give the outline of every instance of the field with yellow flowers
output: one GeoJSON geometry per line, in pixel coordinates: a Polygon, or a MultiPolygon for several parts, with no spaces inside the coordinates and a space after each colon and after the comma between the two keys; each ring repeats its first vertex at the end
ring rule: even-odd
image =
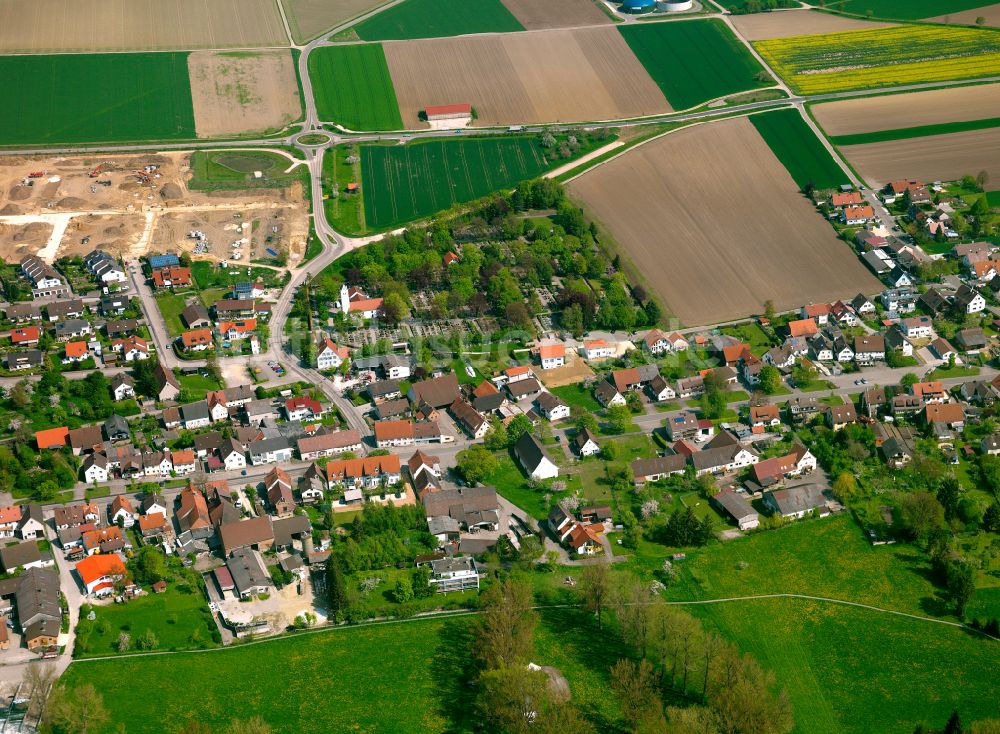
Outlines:
{"type": "Polygon", "coordinates": [[[1000,33],[989,30],[932,26],[900,26],[896,28],[860,30],[820,35],[810,35],[757,41],[753,44],[768,64],[799,94],[815,94],[939,81],[977,78],[1000,74],[1000,33]]]}

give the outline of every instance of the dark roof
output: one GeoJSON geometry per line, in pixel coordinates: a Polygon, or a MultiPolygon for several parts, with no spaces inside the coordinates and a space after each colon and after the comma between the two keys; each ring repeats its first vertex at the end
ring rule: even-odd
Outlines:
{"type": "Polygon", "coordinates": [[[597,438],[588,428],[584,427],[575,434],[573,441],[575,446],[580,450],[589,440],[596,444],[598,443],[597,438]]]}
{"type": "Polygon", "coordinates": [[[41,555],[36,541],[27,541],[0,548],[0,564],[2,564],[4,571],[10,573],[17,569],[30,563],[38,563],[41,559],[41,555]]]}
{"type": "Polygon", "coordinates": [[[514,451],[521,461],[522,465],[526,467],[530,472],[540,465],[543,459],[547,458],[542,446],[534,436],[527,432],[525,432],[514,446],[514,451]]]}
{"type": "Polygon", "coordinates": [[[683,471],[686,464],[686,457],[680,453],[668,456],[645,459],[636,459],[631,464],[633,476],[638,477],[643,477],[658,474],[666,474],[683,471]]]}
{"type": "Polygon", "coordinates": [[[59,579],[54,570],[42,568],[29,568],[21,575],[16,594],[16,603],[18,611],[18,617],[22,625],[31,624],[39,618],[47,618],[61,621],[61,611],[59,597],[59,579]]]}
{"type": "Polygon", "coordinates": [[[723,491],[714,496],[713,500],[736,520],[739,521],[744,518],[752,517],[756,517],[758,514],[742,495],[736,493],[731,491],[723,491]]]}
{"type": "Polygon", "coordinates": [[[459,388],[457,378],[454,373],[449,373],[439,377],[415,383],[410,387],[416,402],[425,402],[435,408],[443,408],[452,404],[459,396],[459,388]]]}
{"type": "Polygon", "coordinates": [[[451,508],[457,506],[463,508],[463,511],[496,510],[499,506],[496,490],[491,487],[480,486],[455,489],[447,489],[426,494],[423,499],[425,511],[427,517],[450,515],[451,508]]]}
{"type": "Polygon", "coordinates": [[[241,593],[246,590],[255,587],[271,585],[271,580],[267,573],[259,556],[251,550],[246,548],[239,548],[233,551],[226,563],[227,568],[237,590],[241,593]]]}
{"type": "Polygon", "coordinates": [[[771,491],[769,494],[781,514],[785,515],[804,511],[808,511],[825,504],[826,498],[820,485],[810,484],[771,491]]]}
{"type": "Polygon", "coordinates": [[[308,516],[304,515],[294,515],[284,518],[276,519],[272,521],[272,525],[275,545],[280,547],[291,545],[293,537],[308,534],[311,530],[311,525],[308,516]]]}

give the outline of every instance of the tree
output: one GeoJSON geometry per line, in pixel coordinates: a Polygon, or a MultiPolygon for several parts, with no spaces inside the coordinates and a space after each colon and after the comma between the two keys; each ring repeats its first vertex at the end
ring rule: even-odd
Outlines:
{"type": "MultiPolygon", "coordinates": [[[[576,418],[575,427],[577,431],[581,431],[585,429],[593,433],[597,431],[598,427],[598,422],[593,413],[588,412],[580,415],[576,418]]],[[[1000,466],[1000,459],[998,459],[998,466],[1000,466]]]]}
{"type": "Polygon", "coordinates": [[[954,710],[948,720],[942,734],[963,734],[964,729],[963,728],[960,715],[958,711],[954,710]]]}
{"type": "Polygon", "coordinates": [[[912,387],[916,383],[920,381],[920,379],[916,374],[912,373],[905,373],[900,380],[900,384],[902,388],[908,389],[912,387]]]}
{"type": "Polygon", "coordinates": [[[986,510],[983,516],[982,523],[982,528],[989,532],[1000,532],[1000,503],[994,502],[986,510]]]}
{"type": "Polygon", "coordinates": [[[944,508],[934,495],[923,489],[903,495],[900,506],[903,523],[913,538],[919,540],[924,541],[928,539],[932,531],[943,526],[944,522],[944,508]]]}
{"type": "Polygon", "coordinates": [[[620,454],[620,448],[617,442],[613,440],[607,440],[601,448],[601,458],[607,462],[611,462],[616,461],[620,454]]]}
{"type": "Polygon", "coordinates": [[[103,699],[92,684],[86,684],[72,689],[63,685],[53,690],[43,714],[43,727],[56,734],[85,734],[101,730],[108,722],[110,717],[103,703],[103,699]]]}
{"type": "Polygon", "coordinates": [[[496,451],[504,449],[509,445],[509,439],[507,429],[499,418],[493,417],[490,421],[490,427],[484,436],[484,446],[491,451],[496,451]]]}
{"type": "Polygon", "coordinates": [[[499,463],[496,457],[482,445],[475,444],[457,454],[456,469],[466,482],[473,486],[478,484],[486,477],[497,471],[499,463]]]}
{"type": "Polygon", "coordinates": [[[954,602],[957,616],[964,617],[967,606],[975,591],[975,571],[972,565],[965,560],[956,558],[949,561],[946,568],[946,584],[954,602]]]}
{"type": "Polygon", "coordinates": [[[27,713],[33,717],[38,717],[45,708],[59,674],[53,663],[40,663],[27,666],[22,680],[31,696],[27,713]]]}
{"type": "Polygon", "coordinates": [[[953,476],[949,475],[944,478],[940,483],[937,492],[937,498],[943,508],[945,520],[951,522],[958,515],[959,498],[961,488],[957,479],[953,476]]]}
{"type": "Polygon", "coordinates": [[[773,300],[769,299],[764,301],[763,307],[763,311],[765,318],[772,322],[774,321],[776,314],[775,308],[773,300]]]}
{"type": "Polygon", "coordinates": [[[329,616],[334,622],[339,621],[340,615],[347,610],[349,603],[347,593],[346,581],[339,560],[336,555],[331,554],[327,561],[326,573],[327,589],[327,600],[329,616]]]}
{"type": "Polygon", "coordinates": [[[842,472],[837,477],[833,484],[832,489],[834,494],[840,502],[845,503],[855,496],[858,490],[858,486],[854,475],[848,472],[842,472]]]}
{"type": "Polygon", "coordinates": [[[582,572],[578,586],[586,608],[596,613],[599,629],[603,626],[602,611],[607,602],[610,592],[610,575],[607,563],[602,558],[596,563],[587,565],[582,572]]]}
{"type": "Polygon", "coordinates": [[[117,646],[118,652],[123,653],[128,651],[130,647],[131,639],[129,634],[125,632],[119,634],[117,646]]]}
{"type": "Polygon", "coordinates": [[[577,303],[571,303],[563,309],[560,318],[560,322],[563,328],[575,337],[581,336],[584,332],[584,320],[583,311],[581,305],[577,303]]]}
{"type": "Polygon", "coordinates": [[[483,612],[475,622],[478,644],[474,653],[486,669],[508,668],[527,662],[534,648],[534,630],[537,623],[537,615],[532,609],[532,591],[529,583],[511,578],[501,583],[492,585],[482,594],[483,612]]]}
{"type": "Polygon", "coordinates": [[[657,675],[652,665],[644,659],[637,663],[627,659],[621,659],[610,669],[610,685],[619,700],[623,715],[630,729],[635,732],[646,732],[661,731],[665,729],[665,721],[659,696],[657,675]]]}
{"type": "Polygon", "coordinates": [[[607,423],[611,432],[617,434],[621,434],[627,431],[631,424],[632,418],[632,414],[627,405],[616,405],[607,409],[607,423]]]}
{"type": "Polygon", "coordinates": [[[506,734],[526,734],[537,731],[541,713],[550,701],[547,674],[540,670],[530,670],[526,667],[517,666],[488,670],[479,677],[479,692],[476,702],[481,721],[488,722],[490,730],[506,734]]]}
{"type": "Polygon", "coordinates": [[[397,579],[392,595],[395,602],[401,604],[411,601],[414,597],[414,593],[411,581],[408,577],[401,577],[397,579]]]}
{"type": "Polygon", "coordinates": [[[532,429],[531,421],[524,414],[518,414],[507,424],[506,428],[509,446],[513,446],[523,435],[532,429]]]}
{"type": "Polygon", "coordinates": [[[213,350],[210,350],[206,358],[206,370],[210,378],[218,385],[223,384],[223,379],[220,364],[217,356],[213,350]]]}
{"type": "Polygon", "coordinates": [[[779,389],[781,382],[781,378],[779,370],[772,365],[765,365],[760,371],[758,377],[760,390],[769,395],[774,394],[779,389]]]}

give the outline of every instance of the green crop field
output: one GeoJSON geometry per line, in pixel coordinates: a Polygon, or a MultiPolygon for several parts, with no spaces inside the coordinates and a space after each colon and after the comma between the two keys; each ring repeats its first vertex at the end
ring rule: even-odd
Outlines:
{"type": "Polygon", "coordinates": [[[994,4],[994,0],[948,0],[946,4],[936,0],[838,0],[827,4],[827,9],[862,15],[871,14],[872,17],[902,20],[913,20],[939,16],[994,4]]]}
{"type": "Polygon", "coordinates": [[[336,123],[353,130],[397,130],[403,128],[395,92],[382,47],[378,44],[359,44],[344,46],[322,47],[313,50],[308,59],[309,75],[312,80],[318,113],[322,120],[336,123]]]}
{"type": "Polygon", "coordinates": [[[148,54],[104,54],[0,57],[0,88],[4,103],[0,109],[0,145],[112,142],[195,138],[195,128],[186,53],[152,53],[148,54]]]}
{"type": "Polygon", "coordinates": [[[858,30],[755,41],[754,46],[766,63],[796,91],[803,94],[816,94],[951,80],[980,78],[1000,74],[1000,33],[990,30],[948,26],[903,25],[898,27],[858,30]]]}
{"type": "MultiPolygon", "coordinates": [[[[409,734],[473,731],[479,723],[473,714],[475,691],[462,676],[475,642],[470,633],[470,617],[443,620],[424,620],[359,628],[346,628],[200,654],[184,653],[169,656],[74,662],[63,677],[70,687],[91,683],[101,694],[112,721],[98,734],[114,732],[117,722],[128,722],[128,734],[161,734],[164,730],[164,711],[173,712],[168,719],[180,729],[188,719],[204,723],[213,731],[221,731],[233,720],[261,716],[277,734],[326,734],[330,732],[405,732],[409,734]]],[[[598,631],[591,615],[572,609],[545,610],[536,631],[536,663],[557,666],[568,679],[573,699],[602,730],[620,731],[621,719],[614,697],[608,693],[608,667],[626,653],[608,630],[598,631]]]]}
{"type": "Polygon", "coordinates": [[[673,108],[678,110],[690,108],[712,99],[738,92],[773,85],[773,81],[765,72],[763,81],[756,77],[764,71],[761,66],[720,20],[710,19],[669,23],[631,24],[618,28],[634,53],[658,85],[673,108]]]}
{"type": "Polygon", "coordinates": [[[834,188],[850,181],[796,109],[784,109],[767,113],[752,115],[749,119],[801,189],[811,183],[818,188],[834,188]]]}
{"type": "Polygon", "coordinates": [[[371,230],[387,229],[446,209],[457,203],[466,202],[537,176],[550,166],[535,138],[519,137],[494,137],[428,141],[399,146],[361,146],[365,222],[371,230]]]}
{"type": "Polygon", "coordinates": [[[298,180],[308,186],[308,168],[302,165],[284,173],[293,164],[287,157],[268,151],[196,151],[191,155],[190,164],[193,178],[187,183],[190,190],[218,190],[286,187],[298,180]],[[254,177],[257,170],[263,175],[259,178],[254,177]]]}
{"type": "Polygon", "coordinates": [[[890,130],[877,131],[839,136],[831,136],[830,141],[839,146],[862,144],[914,138],[1000,127],[1000,118],[991,118],[981,120],[950,122],[890,130]]]}
{"type": "Polygon", "coordinates": [[[392,7],[353,27],[359,38],[370,41],[447,37],[466,34],[497,32],[514,32],[525,30],[510,11],[498,0],[408,0],[392,7]]]}

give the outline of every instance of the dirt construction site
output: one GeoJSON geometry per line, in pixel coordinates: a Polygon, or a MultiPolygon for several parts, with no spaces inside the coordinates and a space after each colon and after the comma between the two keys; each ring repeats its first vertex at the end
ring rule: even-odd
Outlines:
{"type": "Polygon", "coordinates": [[[28,254],[35,254],[50,262],[62,257],[82,255],[97,247],[125,258],[136,258],[149,252],[188,251],[195,258],[214,261],[264,259],[272,256],[267,250],[287,252],[292,265],[303,255],[308,234],[308,218],[300,183],[285,189],[261,189],[205,192],[189,190],[185,182],[190,178],[187,152],[89,158],[77,157],[0,157],[0,258],[15,263],[28,254]]]}

